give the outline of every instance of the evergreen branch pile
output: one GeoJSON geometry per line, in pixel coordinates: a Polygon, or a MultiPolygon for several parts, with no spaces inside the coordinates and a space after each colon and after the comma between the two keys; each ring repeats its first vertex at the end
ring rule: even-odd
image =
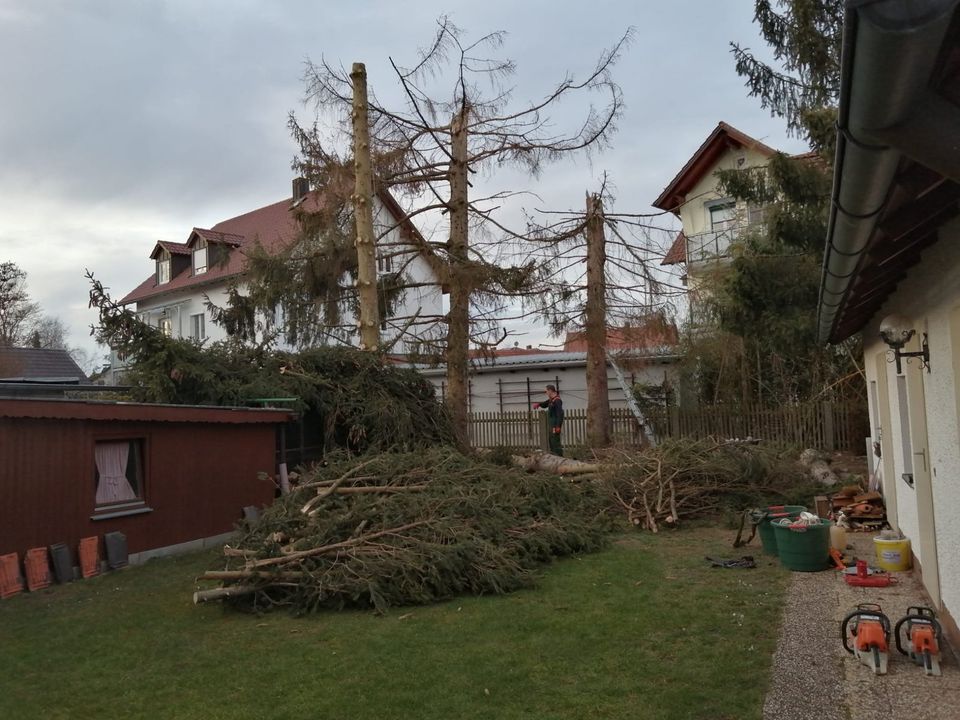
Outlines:
{"type": "Polygon", "coordinates": [[[223,587],[197,592],[195,602],[220,598],[242,609],[262,611],[283,606],[305,613],[323,608],[370,607],[380,611],[393,606],[430,603],[464,594],[506,593],[532,584],[538,567],[556,557],[597,550],[604,544],[607,528],[601,511],[606,502],[592,483],[573,484],[545,474],[530,474],[468,457],[450,448],[438,447],[416,453],[388,453],[337,461],[304,475],[294,492],[276,501],[257,522],[244,528],[238,542],[225,548],[226,569],[207,572],[199,579],[223,582],[223,587]]]}
{"type": "Polygon", "coordinates": [[[810,482],[792,454],[782,448],[725,441],[680,439],[669,441],[655,448],[636,453],[622,453],[602,466],[597,480],[615,507],[624,513],[631,524],[656,533],[662,527],[676,527],[682,519],[708,516],[726,508],[742,508],[756,505],[762,497],[784,493],[810,482]]]}

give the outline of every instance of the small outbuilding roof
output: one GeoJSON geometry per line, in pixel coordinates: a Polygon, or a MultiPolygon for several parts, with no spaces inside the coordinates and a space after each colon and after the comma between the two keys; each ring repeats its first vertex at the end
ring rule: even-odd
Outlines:
{"type": "Polygon", "coordinates": [[[97,401],[16,398],[12,399],[0,399],[0,418],[62,419],[75,420],[192,423],[250,424],[265,423],[285,423],[295,415],[292,411],[280,409],[261,409],[214,406],[195,406],[97,401]]]}
{"type": "Polygon", "coordinates": [[[89,384],[90,380],[65,349],[0,347],[0,382],[58,383],[63,384],[89,384]]]}

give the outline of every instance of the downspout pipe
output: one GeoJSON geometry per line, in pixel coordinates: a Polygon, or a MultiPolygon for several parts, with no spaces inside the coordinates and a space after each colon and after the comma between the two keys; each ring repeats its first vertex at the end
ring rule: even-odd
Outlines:
{"type": "Polygon", "coordinates": [[[958,0],[847,0],[842,45],[840,103],[838,114],[838,134],[831,207],[821,282],[819,310],[819,340],[830,342],[837,315],[886,203],[901,156],[906,155],[933,169],[960,175],[960,153],[951,158],[940,146],[947,137],[956,145],[960,118],[960,110],[934,95],[928,86],[958,0]]]}

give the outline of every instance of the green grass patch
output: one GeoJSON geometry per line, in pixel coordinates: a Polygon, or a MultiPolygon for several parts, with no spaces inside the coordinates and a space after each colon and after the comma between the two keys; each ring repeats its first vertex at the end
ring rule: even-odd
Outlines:
{"type": "Polygon", "coordinates": [[[152,561],[148,565],[0,602],[0,717],[82,720],[86,718],[216,719],[381,718],[643,718],[647,720],[691,718],[760,718],[787,574],[753,549],[761,565],[757,570],[714,570],[703,561],[704,554],[734,556],[730,532],[703,528],[659,535],[625,535],[604,552],[557,562],[546,570],[536,588],[498,597],[465,598],[427,607],[397,608],[383,615],[361,612],[326,612],[298,618],[280,612],[266,616],[244,615],[218,606],[192,606],[193,577],[211,565],[210,552],[152,561]]]}

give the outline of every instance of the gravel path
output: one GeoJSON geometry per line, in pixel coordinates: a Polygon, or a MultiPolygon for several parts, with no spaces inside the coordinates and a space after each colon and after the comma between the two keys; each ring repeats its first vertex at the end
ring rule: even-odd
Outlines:
{"type": "MultiPolygon", "coordinates": [[[[787,597],[774,663],[771,685],[765,700],[763,714],[765,720],[869,720],[884,717],[912,720],[950,720],[960,718],[960,666],[948,647],[943,650],[942,677],[926,677],[922,669],[897,652],[892,639],[888,675],[876,676],[843,649],[838,628],[842,618],[859,603],[878,602],[894,625],[910,605],[928,605],[929,601],[917,579],[910,572],[896,573],[901,584],[887,588],[855,588],[847,585],[837,572],[826,571],[814,573],[793,573],[787,597]]],[[[872,535],[848,534],[854,556],[873,561],[872,535]]]]}

